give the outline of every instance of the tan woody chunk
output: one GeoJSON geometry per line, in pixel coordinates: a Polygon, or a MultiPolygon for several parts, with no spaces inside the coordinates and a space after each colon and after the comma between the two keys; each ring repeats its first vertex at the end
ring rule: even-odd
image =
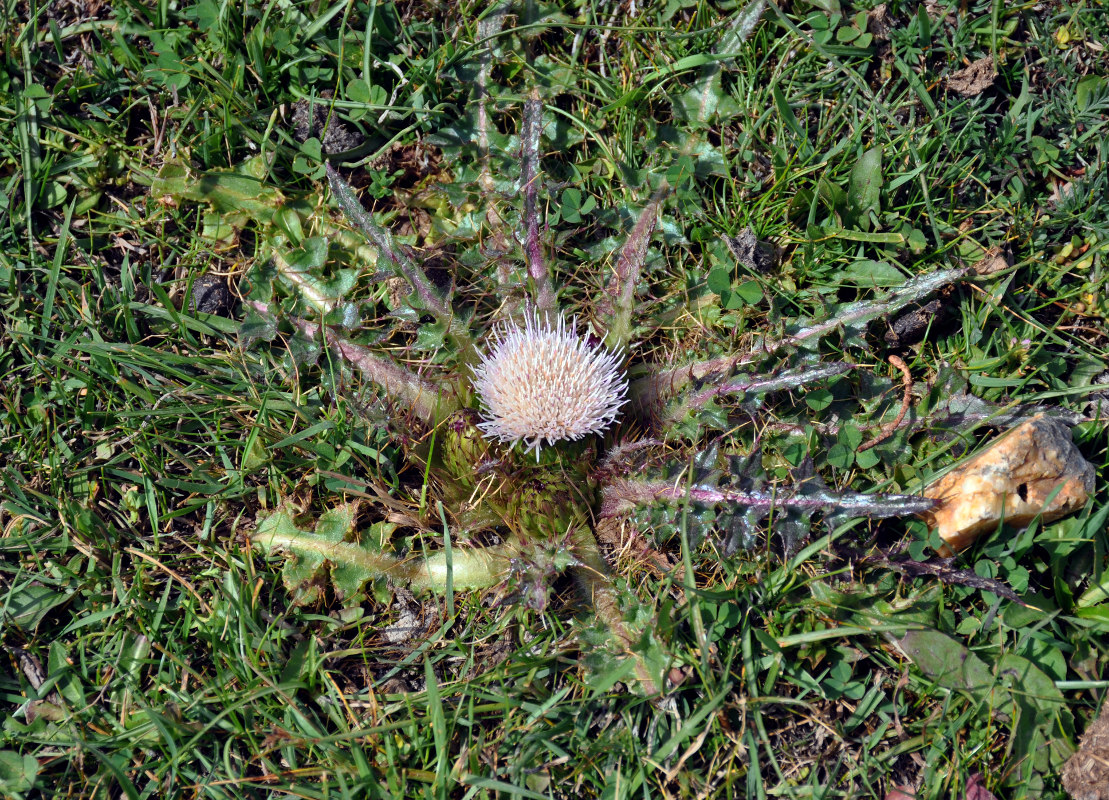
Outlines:
{"type": "Polygon", "coordinates": [[[922,515],[932,529],[937,530],[946,544],[940,554],[947,556],[968,546],[981,534],[995,529],[1001,521],[1016,527],[1027,526],[1038,514],[1047,523],[1083,507],[1094,488],[1094,466],[1085,460],[1073,442],[1068,427],[1057,421],[1038,414],[1000,436],[985,449],[926,487],[923,495],[942,501],[937,508],[922,515]]]}

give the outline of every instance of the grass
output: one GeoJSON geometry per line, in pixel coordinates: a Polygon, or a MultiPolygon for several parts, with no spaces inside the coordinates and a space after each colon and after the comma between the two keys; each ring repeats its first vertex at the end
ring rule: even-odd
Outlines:
{"type": "MultiPolygon", "coordinates": [[[[726,47],[731,11],[696,2],[511,6],[505,20],[483,4],[156,4],[5,1],[0,46],[0,479],[0,627],[8,666],[0,675],[0,794],[16,797],[880,797],[903,785],[925,798],[961,796],[977,772],[997,798],[1064,797],[1058,771],[1109,689],[1106,667],[1106,432],[1095,405],[1107,363],[1109,247],[1109,24],[1095,3],[866,5],[832,2],[772,7],[743,46],[726,47]],[[999,255],[1010,264],[996,276],[955,287],[904,357],[917,384],[913,414],[931,421],[953,397],[989,414],[1002,406],[1045,404],[1074,414],[1076,442],[1098,471],[1096,498],[1071,519],[990,535],[949,566],[935,561],[919,521],[813,526],[792,549],[770,532],[732,556],[717,547],[729,521],[704,508],[644,509],[634,519],[641,536],[609,552],[620,582],[650,605],[648,624],[669,655],[673,687],[664,703],[637,695],[610,662],[567,581],[541,612],[494,592],[455,592],[447,599],[376,584],[354,605],[323,591],[297,605],[281,582],[281,558],[263,558],[248,542],[256,522],[277,507],[319,515],[343,499],[375,506],[374,485],[401,493],[422,479],[404,472],[385,409],[345,368],[275,332],[243,327],[242,306],[197,299],[214,276],[242,297],[267,282],[272,241],[325,233],[347,260],[325,263],[321,295],[377,310],[364,331],[401,359],[436,361],[443,343],[431,329],[386,332],[391,289],[337,221],[323,175],[328,137],[297,137],[297,100],[362,136],[338,156],[378,219],[419,253],[486,281],[520,263],[514,243],[498,238],[490,208],[511,232],[523,217],[517,182],[522,103],[535,88],[543,101],[542,236],[565,305],[584,311],[600,292],[633,222],[663,177],[672,185],[648,254],[640,354],[666,364],[711,357],[914,276],[999,255]],[[781,263],[765,274],[738,264],[725,239],[747,228],[781,248],[781,263]],[[491,166],[483,172],[472,86],[488,59],[491,166]],[[958,69],[992,55],[997,79],[964,97],[949,84],[958,69]]],[[[816,357],[864,362],[873,376],[767,402],[761,417],[766,475],[782,480],[806,458],[832,487],[911,492],[992,435],[983,423],[897,434],[865,458],[856,447],[898,401],[899,373],[885,362],[887,320],[824,345],[816,357]]],[[[748,455],[752,432],[735,406],[678,425],[688,442],[748,455]]],[[[492,291],[471,298],[487,313],[492,291]]]]}

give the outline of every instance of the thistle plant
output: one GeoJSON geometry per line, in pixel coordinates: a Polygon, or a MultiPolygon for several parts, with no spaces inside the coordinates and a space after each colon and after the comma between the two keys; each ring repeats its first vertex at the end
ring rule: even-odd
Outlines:
{"type": "MultiPolygon", "coordinates": [[[[809,534],[816,514],[831,526],[851,517],[879,518],[925,512],[933,503],[916,496],[866,494],[826,487],[803,462],[789,480],[771,479],[759,463],[760,440],[731,433],[755,425],[770,401],[859,374],[860,362],[822,358],[822,341],[840,339],[842,352],[865,351],[860,335],[867,325],[968,276],[963,267],[922,275],[877,296],[840,306],[823,319],[785,320],[736,349],[706,358],[656,359],[644,343],[661,324],[645,297],[650,239],[672,186],[659,179],[620,249],[602,290],[591,297],[587,286],[558,285],[546,257],[539,209],[542,102],[534,92],[524,104],[519,150],[519,223],[513,231],[491,188],[487,97],[479,97],[477,148],[485,154],[482,184],[489,202],[484,221],[492,255],[486,265],[456,270],[449,279],[434,273],[373,218],[338,169],[327,166],[328,183],[335,202],[365,243],[327,215],[315,222],[320,235],[295,243],[288,224],[269,224],[272,259],[257,275],[243,334],[248,342],[287,331],[289,346],[307,361],[328,350],[337,362],[355,368],[399,453],[398,460],[420,481],[383,486],[370,481],[380,506],[368,514],[358,502],[337,502],[315,523],[306,524],[292,506],[262,516],[252,538],[258,548],[287,554],[285,581],[301,603],[320,599],[325,584],[343,603],[359,602],[369,586],[383,582],[447,593],[498,586],[536,609],[546,606],[552,577],[567,569],[575,575],[583,601],[610,632],[617,651],[628,657],[643,692],[664,692],[665,659],[645,654],[650,634],[639,598],[617,586],[596,534],[623,524],[647,530],[658,515],[684,511],[702,521],[723,554],[773,538],[788,551],[809,534]],[[336,241],[364,278],[404,289],[388,298],[394,330],[367,335],[360,323],[365,309],[347,301],[318,274],[336,241]],[[404,361],[388,343],[394,335],[413,343],[404,361]],[[573,308],[560,308],[560,298],[574,296],[573,308]],[[295,296],[292,314],[280,297],[295,296]]],[[[763,5],[756,2],[738,15],[727,47],[734,47],[755,25],[763,5]]],[[[719,80],[717,61],[705,66],[691,96],[719,80]]]]}

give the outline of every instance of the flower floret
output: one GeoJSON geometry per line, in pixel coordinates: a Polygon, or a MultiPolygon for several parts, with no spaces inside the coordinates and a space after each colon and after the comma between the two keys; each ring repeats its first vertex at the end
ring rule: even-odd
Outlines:
{"type": "Polygon", "coordinates": [[[477,426],[488,437],[512,445],[522,441],[537,454],[543,441],[549,445],[562,440],[574,440],[602,431],[615,421],[626,398],[628,383],[621,367],[622,358],[602,345],[594,346],[578,336],[576,318],[568,322],[560,313],[552,323],[549,316],[541,319],[533,309],[525,313],[522,328],[517,322],[506,322],[494,330],[489,348],[473,371],[473,382],[481,403],[483,420],[477,426]]]}

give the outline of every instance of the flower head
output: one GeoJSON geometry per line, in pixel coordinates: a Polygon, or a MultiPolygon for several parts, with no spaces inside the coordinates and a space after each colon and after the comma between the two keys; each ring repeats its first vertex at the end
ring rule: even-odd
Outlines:
{"type": "Polygon", "coordinates": [[[594,347],[577,335],[576,318],[568,322],[560,313],[553,322],[548,316],[541,320],[534,310],[527,310],[522,327],[516,322],[504,323],[493,332],[489,349],[474,369],[473,383],[481,401],[483,421],[477,425],[486,436],[512,445],[523,440],[537,455],[543,439],[549,445],[561,440],[576,440],[586,435],[602,431],[615,420],[626,397],[628,385],[620,365],[620,356],[601,345],[594,347]]]}

